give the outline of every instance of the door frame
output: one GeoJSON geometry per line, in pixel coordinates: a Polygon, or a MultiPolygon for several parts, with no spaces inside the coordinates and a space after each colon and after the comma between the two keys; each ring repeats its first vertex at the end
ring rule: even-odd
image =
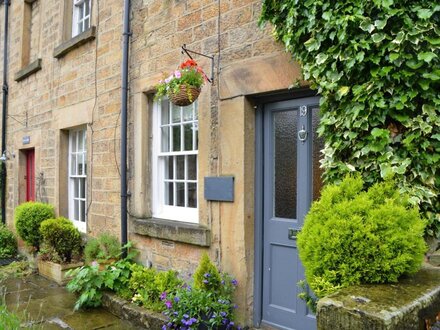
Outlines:
{"type": "Polygon", "coordinates": [[[254,290],[253,313],[253,326],[260,327],[262,319],[263,289],[263,259],[264,237],[263,223],[264,213],[263,201],[265,196],[263,186],[264,188],[264,124],[264,108],[266,104],[276,102],[310,97],[319,96],[316,92],[308,89],[299,89],[294,92],[290,91],[285,91],[274,94],[260,96],[253,99],[256,111],[255,116],[255,171],[254,206],[254,290]]]}

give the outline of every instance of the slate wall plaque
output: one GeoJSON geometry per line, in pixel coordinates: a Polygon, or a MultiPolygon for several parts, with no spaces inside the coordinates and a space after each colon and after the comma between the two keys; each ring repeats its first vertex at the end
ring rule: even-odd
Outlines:
{"type": "Polygon", "coordinates": [[[234,202],[234,176],[222,176],[220,177],[204,177],[204,196],[206,200],[217,201],[234,202]]]}

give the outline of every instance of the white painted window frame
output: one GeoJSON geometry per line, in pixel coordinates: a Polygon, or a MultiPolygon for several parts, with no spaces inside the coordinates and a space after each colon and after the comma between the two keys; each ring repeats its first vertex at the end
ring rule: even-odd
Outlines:
{"type": "Polygon", "coordinates": [[[76,36],[90,28],[91,24],[91,0],[73,0],[72,24],[72,37],[76,36]],[[86,14],[86,10],[88,7],[88,14],[86,14]],[[82,18],[81,16],[82,13],[82,18]]]}
{"type": "MultiPolygon", "coordinates": [[[[174,206],[166,205],[165,200],[165,182],[168,182],[165,178],[165,157],[170,156],[178,156],[195,155],[197,159],[196,173],[198,173],[198,144],[197,150],[187,151],[163,152],[161,150],[162,133],[161,130],[161,101],[154,103],[153,107],[152,130],[153,134],[152,163],[152,214],[154,218],[165,219],[193,223],[199,223],[198,210],[198,197],[197,199],[197,208],[190,207],[174,206]]],[[[196,196],[198,196],[198,174],[195,180],[187,180],[187,164],[185,160],[185,179],[178,182],[196,183],[196,196]]],[[[197,119],[193,121],[198,130],[198,115],[197,119]]],[[[187,199],[187,190],[185,184],[185,202],[187,199]]],[[[195,112],[197,112],[197,103],[192,105],[195,107],[195,112]]],[[[183,130],[181,130],[181,142],[183,137],[183,130]]],[[[176,192],[174,192],[174,198],[176,198],[176,192]]],[[[172,134],[170,134],[170,141],[172,138],[172,134]]]]}
{"type": "MultiPolygon", "coordinates": [[[[85,127],[69,130],[69,146],[68,169],[68,192],[69,218],[78,229],[80,231],[85,233],[87,225],[87,148],[87,131],[85,127]],[[78,161],[78,156],[83,157],[85,166],[83,169],[83,173],[76,173],[79,166],[75,166],[75,170],[73,172],[72,160],[74,154],[78,161]],[[82,181],[84,181],[84,196],[75,197],[74,192],[75,184],[81,185],[82,181]],[[84,132],[80,136],[83,137],[83,149],[78,149],[79,144],[80,132],[84,132]],[[78,218],[75,217],[75,201],[78,201],[78,218]],[[73,139],[76,139],[76,149],[73,151],[73,139]],[[84,202],[84,214],[82,211],[81,202],[84,202]]],[[[78,194],[81,194],[81,189],[78,189],[78,194]]]]}

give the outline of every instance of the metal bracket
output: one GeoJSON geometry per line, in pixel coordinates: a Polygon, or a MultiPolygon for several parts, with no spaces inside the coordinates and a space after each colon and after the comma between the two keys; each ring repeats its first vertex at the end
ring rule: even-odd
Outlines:
{"type": "Polygon", "coordinates": [[[191,49],[186,48],[186,44],[183,44],[181,47],[182,50],[181,53],[186,53],[189,58],[192,59],[194,58],[190,55],[190,53],[205,57],[210,59],[211,61],[211,77],[206,79],[210,82],[212,84],[214,80],[214,64],[215,60],[214,56],[212,56],[206,55],[195,51],[189,50],[191,49]]]}
{"type": "Polygon", "coordinates": [[[303,125],[301,130],[298,131],[298,138],[303,144],[306,140],[308,135],[308,133],[305,129],[305,126],[303,125]]]}

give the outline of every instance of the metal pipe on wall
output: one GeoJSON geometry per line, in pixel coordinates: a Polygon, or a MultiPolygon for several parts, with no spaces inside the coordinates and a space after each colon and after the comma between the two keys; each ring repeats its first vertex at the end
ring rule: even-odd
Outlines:
{"type": "MultiPolygon", "coordinates": [[[[8,86],[7,76],[8,62],[8,23],[10,0],[4,0],[3,3],[5,12],[4,31],[4,44],[3,67],[3,84],[2,88],[3,92],[2,107],[2,143],[1,150],[2,156],[6,151],[6,139],[7,117],[8,86]]],[[[1,164],[1,206],[1,213],[2,221],[5,225],[6,221],[6,177],[7,179],[6,163],[4,160],[1,164]]]]}
{"type": "MultiPolygon", "coordinates": [[[[131,36],[130,29],[130,0],[124,0],[124,10],[123,33],[123,43],[122,76],[122,93],[121,116],[121,242],[122,246],[126,245],[128,241],[127,216],[128,215],[127,208],[127,199],[128,195],[127,182],[127,123],[128,89],[128,77],[129,43],[129,37],[131,36]]],[[[123,252],[123,256],[126,256],[127,251],[124,248],[123,252]]]]}

